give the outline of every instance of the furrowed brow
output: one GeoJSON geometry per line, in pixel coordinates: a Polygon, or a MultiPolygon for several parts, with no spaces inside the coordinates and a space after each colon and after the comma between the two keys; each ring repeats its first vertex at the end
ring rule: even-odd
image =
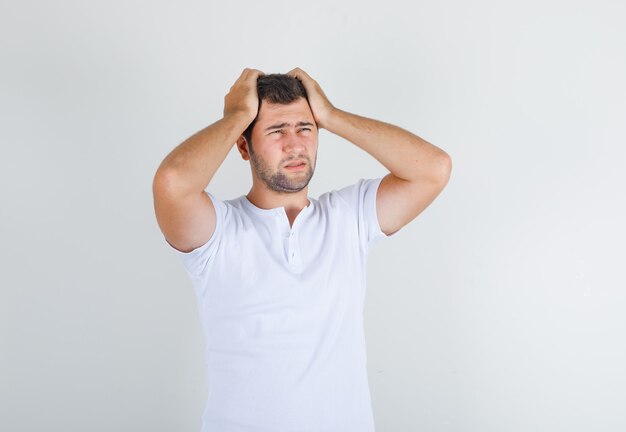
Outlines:
{"type": "MultiPolygon", "coordinates": [[[[291,123],[282,123],[280,124],[276,124],[268,127],[263,130],[266,132],[270,130],[277,129],[278,129],[291,126],[291,123]]],[[[300,121],[295,125],[298,126],[314,126],[314,124],[313,123],[300,121]]]]}
{"type": "Polygon", "coordinates": [[[264,129],[264,131],[268,131],[274,129],[278,129],[287,126],[291,125],[288,123],[280,123],[282,124],[278,124],[272,125],[264,129]]]}

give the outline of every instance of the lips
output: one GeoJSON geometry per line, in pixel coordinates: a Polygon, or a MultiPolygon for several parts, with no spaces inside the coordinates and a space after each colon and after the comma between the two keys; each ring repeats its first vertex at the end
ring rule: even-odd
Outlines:
{"type": "Polygon", "coordinates": [[[302,165],[306,164],[305,163],[305,161],[294,161],[284,166],[287,167],[294,167],[302,165]]]}

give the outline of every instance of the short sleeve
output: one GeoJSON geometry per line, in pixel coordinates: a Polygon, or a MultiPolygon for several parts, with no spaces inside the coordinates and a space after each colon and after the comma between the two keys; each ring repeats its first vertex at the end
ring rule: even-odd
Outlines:
{"type": "Polygon", "coordinates": [[[211,238],[204,244],[189,252],[183,252],[175,248],[166,240],[171,249],[179,256],[187,272],[192,280],[203,278],[207,273],[214,256],[218,249],[224,228],[224,223],[227,210],[225,203],[214,196],[210,192],[205,192],[213,202],[216,213],[216,225],[215,230],[211,238]]]}
{"type": "Polygon", "coordinates": [[[361,179],[355,184],[340,189],[337,193],[350,205],[357,220],[359,228],[359,236],[361,240],[361,244],[367,249],[377,243],[382,239],[395,236],[400,230],[397,231],[390,235],[386,235],[381,229],[378,219],[376,207],[376,195],[382,178],[374,179],[361,179]]]}

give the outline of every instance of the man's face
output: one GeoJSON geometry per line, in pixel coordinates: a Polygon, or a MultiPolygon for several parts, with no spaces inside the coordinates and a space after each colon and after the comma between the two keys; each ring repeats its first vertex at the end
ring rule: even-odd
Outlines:
{"type": "Polygon", "coordinates": [[[270,189],[278,192],[287,193],[298,192],[306,187],[313,175],[316,163],[318,139],[318,130],[308,103],[305,98],[300,98],[288,105],[274,104],[263,101],[252,134],[252,146],[249,146],[251,163],[257,177],[270,189]],[[288,165],[300,164],[304,165],[290,169],[288,165]]]}

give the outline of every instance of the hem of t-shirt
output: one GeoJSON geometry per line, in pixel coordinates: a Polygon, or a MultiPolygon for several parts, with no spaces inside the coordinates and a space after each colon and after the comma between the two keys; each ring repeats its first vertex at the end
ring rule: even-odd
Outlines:
{"type": "Polygon", "coordinates": [[[222,210],[218,202],[217,198],[210,193],[206,191],[205,192],[209,197],[212,201],[216,214],[216,224],[215,229],[210,239],[203,244],[190,251],[186,252],[179,250],[170,243],[165,239],[166,242],[175,253],[183,257],[186,257],[198,254],[209,248],[213,244],[214,244],[222,228],[221,224],[222,214],[222,210]]]}

